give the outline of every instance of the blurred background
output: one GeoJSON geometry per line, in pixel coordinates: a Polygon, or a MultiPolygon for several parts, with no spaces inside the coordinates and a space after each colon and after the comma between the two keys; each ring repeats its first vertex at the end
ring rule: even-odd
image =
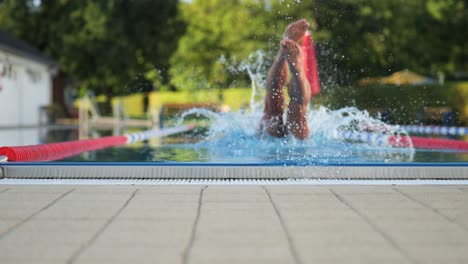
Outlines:
{"type": "Polygon", "coordinates": [[[321,92],[312,102],[312,107],[323,105],[333,109],[354,105],[391,124],[412,124],[462,126],[468,125],[468,17],[466,0],[242,0],[200,0],[186,1],[164,0],[79,0],[2,0],[0,4],[0,145],[22,145],[89,137],[92,129],[105,127],[109,133],[121,133],[122,127],[133,129],[162,125],[180,112],[193,107],[205,107],[219,111],[235,111],[248,109],[251,93],[251,80],[244,64],[256,64],[257,73],[265,75],[287,25],[303,17],[310,21],[318,58],[321,92]]]}

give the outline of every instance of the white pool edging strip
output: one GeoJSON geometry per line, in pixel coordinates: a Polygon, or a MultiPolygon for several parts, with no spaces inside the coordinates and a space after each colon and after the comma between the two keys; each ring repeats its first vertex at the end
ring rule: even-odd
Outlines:
{"type": "Polygon", "coordinates": [[[432,165],[416,166],[412,165],[384,166],[297,166],[256,166],[230,165],[216,166],[202,165],[194,166],[190,165],[140,166],[114,165],[91,165],[42,165],[0,166],[0,178],[58,179],[302,179],[422,179],[468,179],[468,166],[464,165],[442,166],[432,165]]]}
{"type": "Polygon", "coordinates": [[[259,179],[237,179],[233,180],[211,179],[147,179],[143,180],[137,179],[0,179],[0,185],[468,185],[468,180],[352,180],[330,179],[289,179],[281,180],[259,179]]]}

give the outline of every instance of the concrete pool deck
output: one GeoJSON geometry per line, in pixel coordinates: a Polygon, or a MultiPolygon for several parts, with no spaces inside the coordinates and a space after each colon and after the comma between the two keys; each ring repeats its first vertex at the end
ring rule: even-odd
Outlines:
{"type": "Polygon", "coordinates": [[[468,263],[468,185],[423,186],[391,185],[378,186],[372,185],[325,185],[321,186],[305,185],[290,186],[286,185],[245,186],[229,185],[160,185],[154,186],[126,185],[0,185],[0,263],[468,263]]]}

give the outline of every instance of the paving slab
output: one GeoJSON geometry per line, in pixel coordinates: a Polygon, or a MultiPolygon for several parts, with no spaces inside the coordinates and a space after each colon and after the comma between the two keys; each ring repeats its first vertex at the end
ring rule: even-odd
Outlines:
{"type": "Polygon", "coordinates": [[[458,186],[342,185],[319,186],[307,185],[244,186],[226,185],[160,185],[156,186],[120,185],[9,185],[0,187],[0,263],[369,263],[468,263],[468,188],[463,185],[458,186]]]}

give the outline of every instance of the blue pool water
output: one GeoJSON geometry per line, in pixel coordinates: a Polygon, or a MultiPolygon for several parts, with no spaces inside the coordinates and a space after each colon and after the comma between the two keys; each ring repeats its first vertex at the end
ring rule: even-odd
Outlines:
{"type": "Polygon", "coordinates": [[[208,125],[204,128],[199,128],[192,132],[163,138],[156,143],[150,142],[96,151],[65,159],[64,161],[140,162],[169,163],[167,162],[212,163],[257,164],[296,166],[339,164],[383,163],[442,162],[468,162],[468,153],[445,150],[440,151],[422,150],[417,150],[411,147],[403,148],[397,148],[385,145],[375,145],[368,143],[359,143],[335,138],[333,132],[338,130],[353,131],[359,132],[372,130],[376,133],[397,135],[401,137],[409,136],[404,132],[369,116],[367,112],[352,108],[346,108],[334,110],[322,107],[310,111],[308,118],[311,134],[309,138],[303,141],[292,137],[274,138],[258,132],[258,121],[261,117],[261,112],[216,113],[203,109],[189,110],[171,124],[177,125],[192,118],[206,120],[208,125]]]}
{"type": "Polygon", "coordinates": [[[260,163],[268,165],[306,165],[349,164],[372,163],[426,162],[431,163],[468,162],[468,154],[454,151],[439,151],[417,150],[412,153],[406,150],[379,149],[357,146],[351,143],[337,144],[335,149],[333,145],[313,147],[304,146],[291,148],[287,147],[272,148],[266,147],[255,150],[238,148],[230,150],[219,148],[211,148],[204,144],[186,143],[170,144],[157,147],[144,146],[136,147],[116,147],[83,154],[65,159],[60,161],[75,161],[79,162],[88,161],[111,162],[148,162],[163,163],[174,162],[213,163],[256,164],[260,163]]]}
{"type": "MultiPolygon", "coordinates": [[[[307,117],[311,133],[309,138],[302,141],[292,137],[274,138],[258,131],[258,123],[262,116],[261,103],[255,109],[255,103],[251,109],[237,112],[219,113],[204,109],[193,109],[186,112],[165,124],[170,127],[195,121],[199,126],[192,132],[137,143],[121,147],[117,147],[85,153],[59,161],[74,162],[146,162],[159,163],[182,162],[211,164],[215,163],[288,165],[295,166],[374,163],[435,163],[468,162],[468,153],[448,150],[425,150],[410,148],[397,148],[386,145],[374,145],[367,142],[358,142],[336,138],[337,131],[348,131],[358,133],[371,132],[378,135],[395,135],[403,139],[409,135],[397,127],[388,125],[377,119],[370,116],[367,112],[351,107],[335,110],[319,107],[310,110],[307,117]]],[[[76,140],[79,134],[77,129],[59,130],[47,130],[42,129],[0,130],[0,145],[26,145],[76,140]]],[[[113,131],[93,131],[90,136],[103,136],[112,135],[113,131]]],[[[135,130],[120,130],[118,134],[138,132],[135,130]]]]}

